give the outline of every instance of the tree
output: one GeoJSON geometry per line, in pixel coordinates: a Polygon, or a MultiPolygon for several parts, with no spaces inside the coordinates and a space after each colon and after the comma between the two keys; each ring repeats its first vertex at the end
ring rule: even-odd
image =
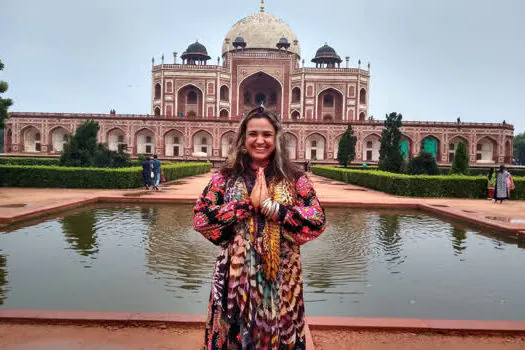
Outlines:
{"type": "Polygon", "coordinates": [[[407,169],[407,173],[411,175],[418,175],[422,174],[433,175],[438,175],[439,171],[436,159],[434,157],[431,153],[421,152],[417,157],[413,158],[409,161],[407,169]]]}
{"type": "Polygon", "coordinates": [[[60,158],[60,166],[85,167],[118,168],[131,166],[130,156],[126,153],[121,151],[118,152],[109,150],[106,145],[97,142],[97,137],[99,126],[97,122],[93,121],[87,121],[78,127],[75,133],[71,138],[68,144],[64,145],[64,150],[60,158]]]}
{"type": "Polygon", "coordinates": [[[384,128],[382,132],[379,161],[379,169],[385,171],[398,173],[402,172],[404,160],[400,147],[401,133],[400,128],[402,124],[402,115],[395,112],[388,114],[384,123],[384,128]]]}
{"type": "Polygon", "coordinates": [[[520,134],[519,134],[514,137],[514,146],[513,155],[514,157],[520,165],[525,165],[525,132],[524,132],[520,134]]]}
{"type": "Polygon", "coordinates": [[[464,142],[460,142],[457,147],[454,157],[451,169],[450,170],[450,174],[457,174],[468,175],[469,173],[468,155],[467,154],[466,144],[464,142]]]}
{"type": "MultiPolygon", "coordinates": [[[[0,96],[0,129],[3,129],[5,120],[7,120],[9,116],[8,113],[8,107],[10,107],[13,103],[11,99],[5,99],[0,96]]],[[[7,82],[3,81],[0,80],[0,94],[4,93],[8,88],[8,86],[7,82]]],[[[4,65],[0,59],[0,71],[4,69],[4,65]]]]}
{"type": "Polygon", "coordinates": [[[349,124],[346,131],[342,136],[339,142],[337,157],[338,162],[345,167],[351,162],[355,159],[355,146],[357,141],[357,137],[353,135],[353,131],[351,125],[349,124]]]}
{"type": "Polygon", "coordinates": [[[86,167],[90,167],[95,165],[95,155],[98,149],[97,138],[99,127],[97,122],[89,120],[78,127],[75,133],[71,138],[68,144],[64,145],[64,150],[60,158],[60,166],[86,167]]]}

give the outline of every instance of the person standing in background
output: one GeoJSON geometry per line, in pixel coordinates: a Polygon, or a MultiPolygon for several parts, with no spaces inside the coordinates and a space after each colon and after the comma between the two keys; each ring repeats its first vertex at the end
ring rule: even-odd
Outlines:
{"type": "Polygon", "coordinates": [[[159,191],[160,180],[161,174],[161,163],[157,155],[154,155],[154,159],[152,164],[154,176],[153,183],[153,190],[155,191],[159,191]]]}
{"type": "Polygon", "coordinates": [[[147,191],[148,190],[151,184],[152,177],[151,179],[152,166],[152,163],[150,159],[150,157],[146,157],[144,161],[142,163],[142,170],[143,184],[147,191]]]}
{"type": "Polygon", "coordinates": [[[488,180],[487,184],[488,194],[488,199],[490,199],[494,200],[494,192],[496,181],[496,172],[494,168],[490,168],[489,173],[487,178],[488,180]]]}

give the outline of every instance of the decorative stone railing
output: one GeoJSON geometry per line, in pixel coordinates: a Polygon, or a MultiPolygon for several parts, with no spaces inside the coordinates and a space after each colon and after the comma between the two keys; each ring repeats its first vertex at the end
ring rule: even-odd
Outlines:
{"type": "MultiPolygon", "coordinates": [[[[66,118],[77,119],[110,119],[114,120],[125,119],[143,119],[164,121],[167,120],[193,121],[197,120],[201,121],[205,120],[210,121],[238,121],[242,120],[243,116],[234,116],[227,118],[220,118],[217,116],[197,116],[193,117],[167,116],[160,116],[144,114],[117,114],[113,115],[109,114],[79,113],[56,113],[34,112],[10,112],[10,118],[45,118],[62,119],[66,118]]],[[[514,125],[506,123],[499,123],[447,122],[421,121],[403,121],[402,127],[423,127],[427,126],[453,128],[501,128],[510,130],[514,130],[514,125]]],[[[326,121],[318,120],[294,119],[283,119],[284,123],[336,124],[348,124],[350,122],[345,120],[326,121]]],[[[365,121],[352,120],[351,125],[368,125],[381,128],[384,124],[384,120],[363,120],[365,121]]],[[[8,118],[7,123],[10,123],[8,118]]]]}

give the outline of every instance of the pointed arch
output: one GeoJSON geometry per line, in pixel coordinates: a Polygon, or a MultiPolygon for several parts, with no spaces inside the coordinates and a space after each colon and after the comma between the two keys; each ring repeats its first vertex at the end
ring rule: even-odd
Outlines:
{"type": "Polygon", "coordinates": [[[264,99],[264,105],[277,113],[284,113],[283,105],[284,101],[283,94],[284,88],[282,82],[274,76],[263,70],[259,70],[245,77],[239,82],[237,90],[237,96],[242,97],[237,99],[237,113],[240,114],[247,113],[257,105],[256,95],[264,99]]]}
{"type": "Polygon", "coordinates": [[[229,113],[228,109],[224,108],[220,110],[219,117],[222,119],[228,119],[229,117],[229,113]]]}
{"type": "Polygon", "coordinates": [[[325,152],[326,138],[321,134],[317,132],[313,132],[308,135],[305,139],[306,148],[305,146],[306,152],[305,159],[310,160],[325,160],[325,152]]]}
{"type": "Polygon", "coordinates": [[[175,128],[173,128],[164,133],[163,137],[164,143],[164,155],[169,156],[182,157],[184,154],[184,139],[183,132],[175,128]]]}
{"type": "Polygon", "coordinates": [[[187,83],[178,88],[176,92],[176,100],[177,98],[176,108],[177,114],[180,115],[189,117],[202,116],[204,115],[204,91],[196,85],[191,83],[187,83]]]}
{"type": "Polygon", "coordinates": [[[413,157],[413,139],[405,134],[402,134],[400,140],[400,144],[399,146],[402,153],[403,157],[405,160],[409,159],[413,157]]]}
{"type": "Polygon", "coordinates": [[[220,88],[220,101],[227,102],[229,102],[230,98],[229,97],[229,87],[226,85],[222,85],[220,88]]]}
{"type": "Polygon", "coordinates": [[[118,127],[112,127],[106,134],[106,141],[109,150],[116,151],[127,151],[127,138],[125,133],[122,128],[118,127]]]}
{"type": "Polygon", "coordinates": [[[294,134],[291,132],[285,132],[283,135],[285,143],[285,147],[288,153],[289,159],[293,160],[297,159],[297,153],[298,137],[294,134]]]}
{"type": "Polygon", "coordinates": [[[332,87],[327,87],[319,92],[317,95],[317,120],[336,121],[343,121],[344,93],[340,90],[336,88],[332,87]]]}
{"type": "Polygon", "coordinates": [[[227,131],[221,135],[221,156],[225,158],[229,156],[229,155],[233,150],[235,139],[235,132],[231,131],[227,131]]]}
{"type": "Polygon", "coordinates": [[[205,153],[208,157],[212,155],[213,138],[211,133],[205,130],[200,130],[195,132],[192,136],[193,153],[205,153]]]}
{"type": "Polygon", "coordinates": [[[49,131],[48,140],[50,140],[50,148],[51,152],[55,153],[59,153],[63,151],[65,146],[69,141],[70,135],[71,135],[70,131],[66,128],[62,126],[55,126],[49,131]]]}
{"type": "Polygon", "coordinates": [[[362,160],[370,162],[379,162],[379,153],[381,141],[381,136],[377,133],[370,133],[363,138],[362,145],[362,160]]]}
{"type": "Polygon", "coordinates": [[[496,163],[498,160],[499,151],[498,153],[498,143],[496,139],[490,135],[479,136],[476,145],[476,163],[496,163]]]}
{"type": "Polygon", "coordinates": [[[155,154],[156,150],[155,145],[155,133],[150,129],[146,127],[143,127],[135,133],[134,138],[135,136],[135,146],[136,154],[155,154]]]}
{"type": "Polygon", "coordinates": [[[438,163],[441,159],[441,146],[442,140],[438,137],[433,134],[430,133],[421,138],[421,140],[420,151],[432,154],[438,163]]]}
{"type": "Polygon", "coordinates": [[[291,103],[300,103],[301,101],[301,90],[299,87],[295,87],[292,89],[291,96],[291,103]]]}
{"type": "Polygon", "coordinates": [[[292,120],[296,120],[300,119],[300,112],[297,110],[295,109],[291,111],[290,116],[290,117],[292,120]]]}
{"type": "Polygon", "coordinates": [[[42,140],[41,133],[40,129],[32,125],[28,125],[22,129],[20,134],[22,141],[22,150],[25,152],[41,152],[42,140]]]}

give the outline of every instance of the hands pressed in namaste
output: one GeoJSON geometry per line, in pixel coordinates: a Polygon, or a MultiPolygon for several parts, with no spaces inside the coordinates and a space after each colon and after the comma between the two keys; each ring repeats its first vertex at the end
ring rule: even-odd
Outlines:
{"type": "Polygon", "coordinates": [[[269,198],[268,190],[267,185],[265,179],[264,168],[259,168],[257,172],[255,184],[250,197],[252,203],[254,207],[259,208],[265,199],[269,198]]]}

